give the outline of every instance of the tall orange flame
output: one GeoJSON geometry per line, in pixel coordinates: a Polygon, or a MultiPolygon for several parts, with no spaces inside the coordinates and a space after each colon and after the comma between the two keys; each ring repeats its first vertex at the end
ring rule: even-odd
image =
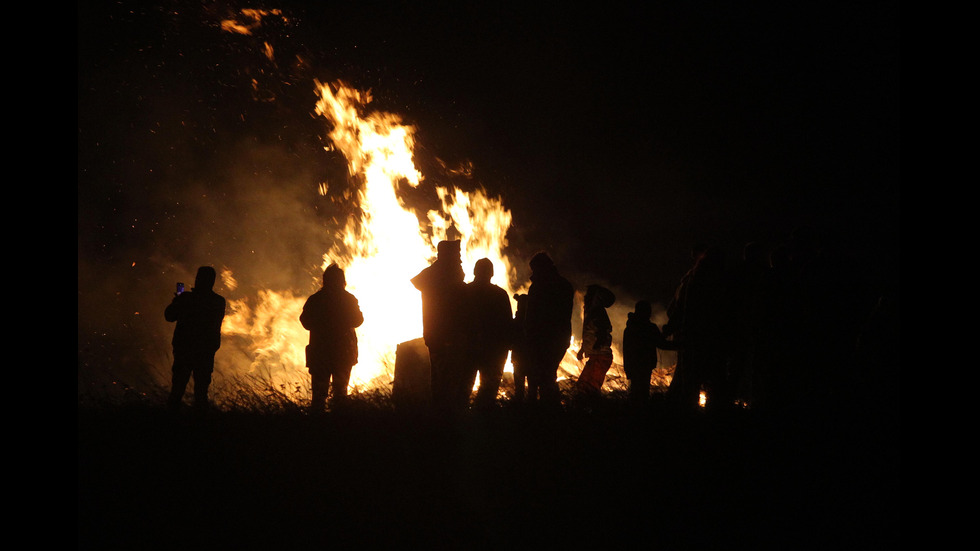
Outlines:
{"type": "MultiPolygon", "coordinates": [[[[334,262],[346,271],[348,290],[358,298],[365,320],[358,330],[359,360],[352,373],[351,389],[369,390],[392,382],[395,350],[399,343],[421,337],[421,298],[409,280],[432,261],[438,242],[449,237],[450,227],[458,231],[467,279],[472,279],[472,267],[479,258],[488,258],[495,264],[495,282],[510,293],[514,269],[503,253],[512,216],[499,199],[488,197],[483,191],[467,192],[456,189],[437,188],[441,209],[426,213],[427,227],[420,224],[418,215],[406,207],[397,195],[398,185],[418,186],[424,179],[413,159],[414,128],[404,124],[398,116],[382,112],[367,112],[371,94],[338,83],[331,85],[316,83],[316,114],[326,119],[331,128],[329,147],[343,153],[354,181],[359,183],[356,193],[361,217],[348,219],[345,226],[336,230],[334,244],[323,256],[323,268],[334,262]]],[[[264,375],[273,386],[290,385],[307,378],[303,351],[309,337],[297,319],[306,298],[293,292],[261,291],[254,309],[245,300],[234,302],[223,332],[248,340],[253,370],[267,369],[264,375]]],[[[321,184],[321,194],[328,187],[321,184]]]]}

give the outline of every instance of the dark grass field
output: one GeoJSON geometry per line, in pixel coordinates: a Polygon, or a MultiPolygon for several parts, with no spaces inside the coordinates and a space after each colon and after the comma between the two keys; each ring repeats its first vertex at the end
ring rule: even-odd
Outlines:
{"type": "Polygon", "coordinates": [[[742,410],[723,415],[671,416],[655,403],[649,411],[631,411],[622,400],[611,396],[596,408],[543,412],[503,407],[493,412],[470,412],[450,421],[365,402],[315,418],[300,412],[211,411],[207,414],[171,413],[152,404],[78,408],[78,549],[566,549],[634,547],[661,549],[894,549],[900,546],[900,460],[897,412],[882,411],[878,404],[778,417],[742,410]]]}

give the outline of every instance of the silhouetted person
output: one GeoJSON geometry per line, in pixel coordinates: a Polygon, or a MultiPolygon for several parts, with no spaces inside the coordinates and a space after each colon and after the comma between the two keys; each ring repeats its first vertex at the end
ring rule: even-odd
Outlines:
{"type": "Polygon", "coordinates": [[[615,302],[615,296],[610,290],[598,285],[588,285],[583,303],[582,345],[577,355],[578,359],[588,358],[576,384],[577,391],[589,399],[599,396],[605,376],[612,364],[613,358],[612,347],[612,325],[606,310],[615,302]]]}
{"type": "Polygon", "coordinates": [[[307,366],[311,375],[312,393],[311,409],[315,412],[322,412],[331,387],[333,392],[333,402],[339,405],[345,402],[352,369],[358,360],[358,343],[355,329],[363,323],[364,319],[357,300],[352,294],[346,291],[346,281],[344,271],[334,263],[325,269],[322,278],[322,288],[307,299],[299,319],[301,323],[310,333],[310,341],[306,348],[307,366]]]}
{"type": "Polygon", "coordinates": [[[176,293],[172,301],[165,310],[165,320],[176,323],[172,343],[174,358],[171,391],[168,400],[168,407],[176,408],[181,403],[186,387],[192,376],[194,381],[194,406],[203,408],[209,405],[208,391],[213,373],[215,352],[220,348],[221,327],[226,308],[226,300],[212,290],[217,276],[213,267],[203,266],[198,269],[192,290],[176,293]]]}
{"type": "Polygon", "coordinates": [[[680,307],[683,302],[683,295],[687,293],[688,283],[693,276],[696,266],[707,250],[708,246],[700,242],[694,244],[691,249],[690,254],[692,262],[691,268],[683,275],[681,279],[670,304],[668,305],[667,312],[668,319],[670,319],[673,312],[680,307]]]}
{"type": "Polygon", "coordinates": [[[466,303],[468,336],[467,341],[467,354],[472,366],[468,374],[469,388],[473,387],[475,374],[479,373],[479,387],[474,405],[479,409],[491,408],[495,403],[508,353],[511,347],[513,319],[510,298],[505,290],[491,283],[494,271],[492,262],[485,258],[477,261],[474,267],[474,280],[466,286],[466,303]]]}
{"type": "Polygon", "coordinates": [[[422,293],[423,339],[429,351],[431,376],[431,388],[433,404],[438,410],[457,410],[465,406],[472,388],[464,390],[466,379],[465,334],[460,311],[463,303],[465,288],[459,241],[441,241],[437,247],[437,259],[412,279],[412,284],[422,293]]]}
{"type": "Polygon", "coordinates": [[[677,346],[664,338],[658,326],[651,321],[652,309],[650,302],[641,300],[636,303],[634,312],[628,313],[627,323],[623,335],[623,356],[624,368],[629,384],[628,396],[631,404],[641,407],[648,405],[650,397],[650,383],[652,375],[658,364],[658,349],[676,350],[677,346]]]}
{"type": "Polygon", "coordinates": [[[538,391],[536,386],[533,386],[534,378],[529,374],[530,364],[527,341],[525,334],[526,328],[527,294],[514,293],[513,297],[517,305],[513,322],[512,332],[512,347],[511,358],[513,370],[515,388],[514,399],[516,403],[521,404],[530,396],[536,396],[538,391]]]}
{"type": "Polygon", "coordinates": [[[529,264],[532,270],[531,283],[528,293],[525,336],[530,364],[529,377],[533,379],[533,386],[538,388],[541,401],[549,405],[560,405],[560,395],[557,382],[557,371],[570,344],[571,334],[571,320],[574,298],[574,288],[565,278],[560,275],[551,258],[545,252],[534,255],[529,264]]]}
{"type": "MultiPolygon", "coordinates": [[[[686,299],[692,278],[698,263],[708,246],[696,242],[691,251],[692,266],[682,277],[666,310],[668,321],[664,326],[662,335],[666,338],[674,342],[678,341],[683,318],[683,314],[686,307],[686,299]]],[[[670,385],[667,392],[668,404],[675,407],[680,400],[679,395],[687,394],[687,390],[693,385],[692,378],[688,373],[685,355],[678,353],[675,366],[670,385]]]]}
{"type": "Polygon", "coordinates": [[[710,409],[723,409],[729,406],[732,399],[725,384],[727,364],[731,347],[730,288],[726,277],[723,252],[718,247],[709,247],[699,259],[677,296],[678,300],[671,306],[667,334],[675,336],[683,345],[678,354],[678,363],[668,391],[668,400],[683,411],[697,408],[701,389],[705,391],[710,409]]]}

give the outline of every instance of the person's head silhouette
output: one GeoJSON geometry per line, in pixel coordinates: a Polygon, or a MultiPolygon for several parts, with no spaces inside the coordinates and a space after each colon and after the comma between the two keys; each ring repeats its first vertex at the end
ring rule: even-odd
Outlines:
{"type": "Polygon", "coordinates": [[[545,252],[539,252],[533,256],[529,263],[531,269],[533,274],[545,274],[557,271],[550,256],[545,252]]]}
{"type": "Polygon", "coordinates": [[[323,287],[330,289],[342,289],[346,287],[346,280],[344,271],[336,264],[330,264],[324,271],[322,280],[323,282],[323,287]]]}
{"type": "Polygon", "coordinates": [[[195,279],[194,290],[201,291],[210,291],[212,290],[216,280],[216,272],[214,268],[209,266],[200,266],[198,269],[195,279]]]}
{"type": "Polygon", "coordinates": [[[635,314],[638,319],[643,320],[649,320],[652,314],[652,307],[650,302],[645,300],[641,300],[636,303],[635,308],[635,314]]]}
{"type": "Polygon", "coordinates": [[[489,283],[494,273],[493,262],[486,258],[482,258],[475,263],[474,268],[474,281],[484,282],[489,283]]]}
{"type": "Polygon", "coordinates": [[[457,240],[445,240],[439,242],[437,246],[437,257],[439,260],[446,261],[461,262],[461,242],[457,240]]]}

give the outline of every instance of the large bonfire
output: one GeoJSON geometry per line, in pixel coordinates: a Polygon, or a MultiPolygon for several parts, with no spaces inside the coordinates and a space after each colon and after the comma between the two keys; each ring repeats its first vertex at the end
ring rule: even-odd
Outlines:
{"type": "MultiPolygon", "coordinates": [[[[421,338],[421,298],[409,280],[433,260],[438,242],[448,238],[460,240],[466,281],[472,280],[472,268],[477,259],[488,258],[494,263],[494,282],[511,294],[526,291],[527,282],[518,282],[516,269],[504,252],[512,216],[500,200],[479,189],[467,191],[451,187],[436,187],[438,206],[420,211],[407,205],[398,190],[418,187],[424,178],[414,156],[415,130],[397,115],[371,109],[372,94],[339,81],[326,84],[314,80],[315,103],[312,112],[322,119],[329,132],[323,148],[343,154],[355,194],[356,213],[330,231],[332,244],[323,254],[321,269],[335,263],[345,270],[349,289],[358,299],[366,321],[358,328],[359,362],[353,369],[349,390],[356,392],[390,388],[394,377],[395,351],[400,343],[421,338]]],[[[245,350],[245,367],[238,358],[230,373],[237,388],[250,384],[265,389],[292,389],[294,398],[302,400],[308,396],[309,375],[305,367],[305,348],[309,334],[298,321],[307,293],[263,289],[256,296],[232,301],[222,329],[224,335],[245,350]]],[[[221,22],[223,31],[248,36],[269,16],[286,19],[280,11],[243,10],[237,19],[221,22]]],[[[576,345],[574,337],[562,366],[566,376],[575,376],[582,367],[573,354],[576,345]]],[[[227,270],[221,275],[226,288],[235,289],[234,274],[227,270]]],[[[262,55],[271,60],[275,56],[272,46],[266,41],[261,48],[262,55]]],[[[330,186],[323,182],[319,192],[326,194],[330,186]]],[[[317,284],[311,280],[308,292],[317,284]]],[[[616,362],[622,361],[616,349],[616,362]]]]}
{"type": "MultiPolygon", "coordinates": [[[[483,190],[468,192],[457,189],[437,188],[441,208],[419,215],[406,206],[396,193],[400,185],[418,186],[423,178],[413,159],[414,129],[392,114],[369,110],[370,93],[348,87],[343,83],[324,84],[317,82],[315,113],[324,118],[330,129],[328,147],[344,154],[352,180],[359,183],[357,192],[358,213],[333,233],[334,244],[323,256],[323,268],[334,262],[345,270],[349,289],[359,300],[366,322],[357,330],[360,354],[351,379],[352,390],[367,390],[392,383],[395,350],[398,344],[421,337],[421,297],[409,280],[433,260],[438,242],[449,238],[460,239],[467,279],[476,260],[487,257],[495,264],[495,282],[512,294],[513,266],[503,252],[512,215],[498,199],[489,197],[483,190]]],[[[309,334],[297,321],[306,297],[267,290],[261,292],[254,307],[244,300],[235,301],[222,329],[226,335],[245,338],[250,344],[252,372],[261,373],[273,387],[292,384],[306,375],[304,349],[309,334]]]]}

